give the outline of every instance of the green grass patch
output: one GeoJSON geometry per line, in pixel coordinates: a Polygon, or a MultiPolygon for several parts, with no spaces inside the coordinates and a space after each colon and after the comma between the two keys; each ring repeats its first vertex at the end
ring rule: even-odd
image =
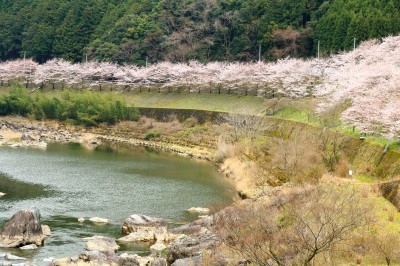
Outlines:
{"type": "Polygon", "coordinates": [[[355,179],[360,182],[367,183],[373,183],[379,180],[375,177],[366,175],[357,175],[353,177],[355,178],[355,179]]]}
{"type": "Polygon", "coordinates": [[[318,116],[314,114],[309,114],[305,111],[289,106],[289,107],[284,108],[275,113],[272,117],[279,118],[292,121],[306,123],[314,125],[320,125],[320,121],[318,116]]]}

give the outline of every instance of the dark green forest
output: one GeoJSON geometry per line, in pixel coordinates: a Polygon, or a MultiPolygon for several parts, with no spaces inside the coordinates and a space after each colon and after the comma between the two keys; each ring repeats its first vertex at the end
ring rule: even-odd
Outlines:
{"type": "Polygon", "coordinates": [[[400,0],[209,0],[0,0],[0,60],[30,57],[39,62],[44,62],[52,58],[62,58],[75,62],[81,62],[87,59],[144,65],[147,59],[150,63],[165,60],[176,62],[184,62],[190,60],[197,60],[204,62],[220,60],[233,61],[258,61],[260,46],[262,60],[272,60],[288,56],[295,57],[315,56],[319,40],[322,54],[327,54],[352,49],[354,37],[357,43],[370,38],[378,38],[400,32],[400,0]]]}

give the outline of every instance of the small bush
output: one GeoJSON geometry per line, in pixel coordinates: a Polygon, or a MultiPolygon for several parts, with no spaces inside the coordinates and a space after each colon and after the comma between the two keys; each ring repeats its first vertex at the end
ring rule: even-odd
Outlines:
{"type": "Polygon", "coordinates": [[[234,146],[225,142],[221,140],[220,140],[217,145],[217,149],[215,153],[214,158],[215,162],[221,163],[226,159],[234,155],[234,146]]]}
{"type": "Polygon", "coordinates": [[[157,132],[155,132],[151,131],[147,133],[145,137],[145,140],[150,140],[154,138],[160,137],[161,135],[161,133],[157,132]]]}
{"type": "Polygon", "coordinates": [[[183,123],[185,127],[189,127],[192,128],[196,126],[197,124],[198,126],[198,122],[197,118],[193,117],[190,117],[186,119],[183,123]]]}
{"type": "Polygon", "coordinates": [[[388,221],[393,222],[394,220],[396,215],[396,211],[391,210],[390,212],[389,210],[388,217],[388,221]]]}
{"type": "Polygon", "coordinates": [[[349,164],[347,161],[348,160],[340,159],[336,165],[335,169],[335,173],[337,176],[344,177],[344,178],[349,176],[350,165],[349,164]]]}

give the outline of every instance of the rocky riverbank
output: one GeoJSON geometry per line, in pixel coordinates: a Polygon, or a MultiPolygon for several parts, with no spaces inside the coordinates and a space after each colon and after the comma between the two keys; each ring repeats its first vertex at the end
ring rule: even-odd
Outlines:
{"type": "Polygon", "coordinates": [[[96,139],[94,134],[82,132],[71,132],[65,129],[61,128],[58,124],[54,124],[51,126],[38,122],[31,122],[28,120],[21,118],[14,118],[9,118],[0,119],[0,146],[21,147],[29,147],[46,148],[49,143],[69,143],[67,142],[85,143],[89,145],[98,145],[99,143],[96,139]]]}
{"type": "MultiPolygon", "coordinates": [[[[207,216],[193,223],[170,231],[164,223],[157,223],[138,226],[137,221],[141,219],[147,223],[153,220],[146,216],[129,217],[137,222],[129,225],[123,224],[122,229],[126,235],[120,239],[112,239],[96,236],[86,239],[87,243],[85,249],[74,257],[55,259],[51,265],[151,265],[155,266],[168,265],[199,265],[205,251],[213,249],[219,240],[210,229],[212,222],[212,216],[207,216]],[[121,254],[116,252],[118,243],[132,242],[147,241],[152,243],[150,250],[152,255],[144,257],[127,253],[121,254]],[[102,248],[111,243],[112,250],[102,248]]],[[[135,146],[143,146],[175,153],[183,156],[211,161],[213,160],[213,150],[176,145],[178,144],[116,136],[111,128],[108,134],[100,133],[95,129],[91,129],[61,125],[55,122],[48,122],[30,121],[24,118],[14,117],[0,118],[0,145],[15,147],[34,147],[46,149],[48,143],[80,143],[89,148],[93,148],[104,142],[118,143],[135,146]]],[[[205,214],[205,210],[201,208],[202,214],[205,214]]]]}
{"type": "Polygon", "coordinates": [[[8,117],[0,119],[0,146],[21,147],[27,147],[46,148],[49,143],[81,143],[90,150],[103,142],[120,143],[125,145],[140,146],[153,148],[158,150],[162,150],[175,153],[182,156],[210,161],[213,159],[212,151],[203,148],[201,149],[179,145],[172,143],[167,143],[156,141],[149,141],[144,139],[116,136],[112,133],[112,128],[108,132],[111,134],[104,134],[104,132],[99,132],[95,129],[79,127],[68,127],[64,125],[53,122],[47,122],[29,121],[28,119],[17,117],[8,117]]]}
{"type": "MultiPolygon", "coordinates": [[[[177,228],[169,229],[166,220],[139,214],[134,214],[125,219],[120,229],[125,236],[118,239],[97,235],[90,237],[83,238],[85,245],[81,253],[71,257],[49,259],[47,264],[55,266],[78,265],[125,265],[148,266],[164,266],[171,265],[175,266],[186,265],[200,265],[203,253],[217,246],[218,238],[210,229],[213,223],[213,216],[207,216],[190,224],[187,224],[177,228]],[[132,253],[124,253],[118,252],[121,244],[132,243],[138,243],[145,242],[150,243],[150,255],[142,256],[132,253]]],[[[38,209],[34,208],[29,210],[21,210],[14,214],[0,230],[0,247],[4,247],[27,250],[37,249],[44,244],[44,240],[52,234],[48,226],[40,224],[40,213],[38,209]]],[[[0,254],[0,265],[36,265],[43,265],[46,262],[30,261],[23,257],[8,254],[0,254]]]]}

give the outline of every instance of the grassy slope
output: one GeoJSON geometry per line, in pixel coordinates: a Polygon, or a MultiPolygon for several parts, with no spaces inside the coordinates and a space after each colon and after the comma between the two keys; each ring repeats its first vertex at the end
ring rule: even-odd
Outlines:
{"type": "Polygon", "coordinates": [[[167,93],[124,93],[122,94],[125,99],[127,104],[130,105],[140,107],[160,108],[183,109],[191,109],[212,111],[225,112],[237,112],[239,113],[244,112],[256,115],[265,112],[265,108],[263,104],[264,100],[260,97],[248,96],[242,96],[222,94],[209,94],[167,93]]]}
{"type": "MultiPolygon", "coordinates": [[[[149,92],[137,93],[118,93],[124,98],[128,106],[133,106],[147,108],[189,109],[222,112],[227,112],[242,113],[250,115],[265,115],[267,108],[264,98],[252,96],[243,96],[227,94],[203,94],[189,93],[159,93],[149,92]]],[[[308,117],[307,113],[292,106],[288,106],[281,109],[273,115],[268,117],[303,123],[318,127],[324,127],[319,117],[315,115],[308,117]]],[[[358,131],[353,132],[351,127],[342,124],[338,121],[339,126],[334,128],[344,133],[358,137],[362,134],[358,131]]],[[[387,139],[374,135],[376,136],[368,136],[367,141],[384,147],[388,143],[387,139]]],[[[49,96],[53,96],[57,97],[63,92],[59,90],[42,90],[49,96]]],[[[390,149],[400,150],[400,144],[396,142],[391,142],[390,149]]],[[[0,95],[8,92],[11,87],[0,87],[0,95]]]]}

